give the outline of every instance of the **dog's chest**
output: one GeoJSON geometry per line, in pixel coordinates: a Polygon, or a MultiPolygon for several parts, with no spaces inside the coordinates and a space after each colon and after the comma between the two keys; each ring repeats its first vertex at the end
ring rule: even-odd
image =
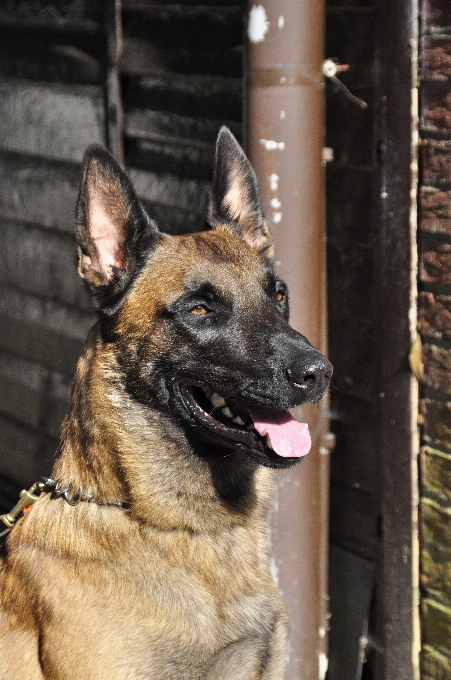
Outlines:
{"type": "MultiPolygon", "coordinates": [[[[89,651],[91,677],[98,678],[92,665],[96,658],[102,658],[114,675],[119,667],[153,670],[149,677],[162,678],[183,677],[187,680],[206,676],[204,670],[213,666],[224,651],[243,644],[250,645],[247,654],[255,655],[256,663],[264,656],[275,622],[283,611],[277,590],[255,547],[251,550],[233,542],[218,546],[212,541],[202,546],[186,544],[184,550],[167,552],[161,541],[142,553],[139,568],[128,563],[125,556],[90,574],[75,570],[68,589],[67,582],[48,591],[47,609],[54,611],[54,621],[49,623],[45,637],[45,645],[50,650],[57,644],[66,658],[70,659],[72,640],[76,637],[81,647],[89,651]],[[108,659],[101,653],[108,646],[108,659]],[[61,636],[62,629],[68,634],[61,636]]],[[[105,667],[98,672],[105,673],[105,667]]]]}

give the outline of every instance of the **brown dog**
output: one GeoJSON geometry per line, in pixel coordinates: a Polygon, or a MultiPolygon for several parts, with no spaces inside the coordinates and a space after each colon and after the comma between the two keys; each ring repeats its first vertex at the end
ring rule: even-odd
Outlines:
{"type": "Polygon", "coordinates": [[[233,136],[223,127],[218,138],[212,196],[208,213],[209,231],[174,238],[160,233],[145,213],[127,177],[107,151],[95,145],[86,152],[77,211],[80,275],[86,280],[99,317],[79,361],[54,473],[30,512],[18,521],[8,538],[0,568],[3,607],[0,616],[0,680],[134,680],[143,679],[223,680],[282,679],[288,619],[269,570],[266,520],[272,467],[289,467],[310,449],[308,430],[285,412],[299,403],[321,399],[331,376],[331,364],[288,324],[287,290],[273,267],[271,237],[261,209],[255,175],[233,136]]]}

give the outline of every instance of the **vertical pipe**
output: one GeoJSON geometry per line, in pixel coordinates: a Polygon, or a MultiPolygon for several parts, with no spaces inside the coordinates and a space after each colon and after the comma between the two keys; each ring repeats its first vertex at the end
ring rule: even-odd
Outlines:
{"type": "MultiPolygon", "coordinates": [[[[322,150],[324,142],[324,107],[322,81],[324,3],[320,0],[257,0],[249,5],[248,28],[247,139],[249,156],[257,174],[265,212],[275,236],[276,259],[280,261],[279,270],[289,285],[291,297],[291,324],[317,347],[326,350],[324,171],[322,165],[322,150]]],[[[325,404],[303,407],[298,415],[308,421],[313,437],[313,449],[300,467],[277,477],[274,505],[271,519],[275,574],[290,617],[291,629],[286,679],[291,680],[316,680],[324,677],[326,661],[327,563],[327,492],[328,476],[327,451],[321,440],[325,425],[325,404]]]]}

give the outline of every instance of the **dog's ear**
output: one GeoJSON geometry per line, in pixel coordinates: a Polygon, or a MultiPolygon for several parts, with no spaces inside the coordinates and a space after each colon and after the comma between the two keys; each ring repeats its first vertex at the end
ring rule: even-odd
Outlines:
{"type": "Polygon", "coordinates": [[[212,191],[207,214],[207,220],[211,227],[221,224],[225,224],[237,231],[248,244],[263,256],[269,259],[273,258],[273,242],[269,225],[263,214],[256,176],[246,156],[235,138],[227,127],[222,127],[217,138],[212,191]]]}
{"type": "Polygon", "coordinates": [[[76,230],[79,260],[78,269],[79,274],[87,283],[91,291],[94,305],[99,310],[114,306],[133,278],[158,240],[159,232],[144,210],[129,179],[116,161],[107,150],[98,145],[91,145],[85,152],[82,169],[82,176],[76,212],[76,230]]]}

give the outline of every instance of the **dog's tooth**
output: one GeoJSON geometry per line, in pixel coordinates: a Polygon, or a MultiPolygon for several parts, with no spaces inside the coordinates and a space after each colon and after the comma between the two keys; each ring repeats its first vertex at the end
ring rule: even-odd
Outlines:
{"type": "Polygon", "coordinates": [[[265,439],[266,441],[266,446],[272,450],[273,450],[273,447],[269,436],[267,435],[265,439]]]}
{"type": "Polygon", "coordinates": [[[210,397],[209,397],[212,403],[215,407],[220,408],[226,406],[226,402],[224,398],[220,395],[214,392],[213,392],[210,397]]]}
{"type": "Polygon", "coordinates": [[[228,407],[226,407],[222,409],[222,413],[227,417],[229,418],[233,418],[233,415],[231,411],[228,407]]]}
{"type": "Polygon", "coordinates": [[[238,416],[237,416],[233,418],[233,422],[234,422],[239,425],[242,426],[245,424],[243,420],[238,416]]]}

